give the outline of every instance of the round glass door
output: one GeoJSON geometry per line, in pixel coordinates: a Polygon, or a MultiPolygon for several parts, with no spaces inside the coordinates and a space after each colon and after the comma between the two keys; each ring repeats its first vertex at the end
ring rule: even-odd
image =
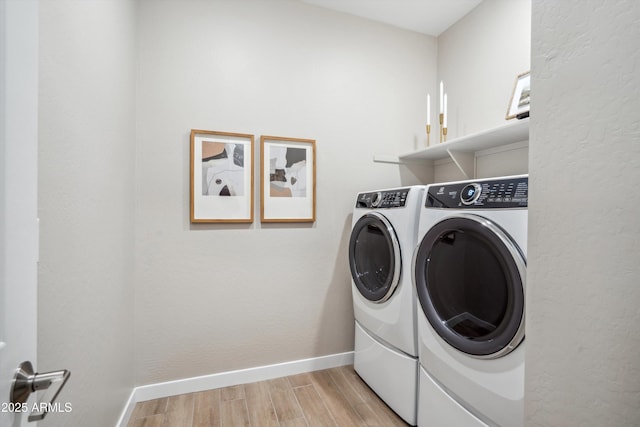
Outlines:
{"type": "Polygon", "coordinates": [[[463,214],[440,221],[427,232],[416,251],[414,279],[420,304],[433,329],[449,344],[460,351],[481,358],[495,358],[503,356],[517,347],[524,337],[524,287],[526,264],[521,251],[503,230],[487,219],[474,215],[463,214]]]}
{"type": "Polygon", "coordinates": [[[357,288],[362,295],[369,300],[378,303],[386,301],[393,293],[398,284],[400,276],[401,262],[400,250],[397,237],[390,223],[383,215],[374,212],[365,215],[357,221],[352,230],[349,246],[349,260],[352,278],[357,288]]]}

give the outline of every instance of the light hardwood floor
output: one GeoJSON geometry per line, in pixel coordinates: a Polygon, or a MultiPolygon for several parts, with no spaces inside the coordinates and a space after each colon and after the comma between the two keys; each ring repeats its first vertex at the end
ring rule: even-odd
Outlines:
{"type": "Polygon", "coordinates": [[[340,426],[404,426],[408,425],[383,403],[371,389],[363,382],[350,365],[270,380],[153,400],[137,403],[127,427],[160,427],[249,426],[253,427],[274,426],[340,426]]]}

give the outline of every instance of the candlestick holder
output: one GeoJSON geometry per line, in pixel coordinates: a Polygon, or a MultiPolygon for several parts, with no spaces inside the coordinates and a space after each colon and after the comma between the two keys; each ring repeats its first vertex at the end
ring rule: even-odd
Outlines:
{"type": "Polygon", "coordinates": [[[430,138],[431,126],[432,125],[428,124],[426,126],[427,143],[427,147],[430,146],[430,138]]]}
{"type": "Polygon", "coordinates": [[[443,127],[442,131],[443,135],[443,139],[446,143],[447,135],[447,127],[443,127]]]}
{"type": "Polygon", "coordinates": [[[442,143],[443,141],[443,132],[444,114],[440,112],[439,117],[440,130],[439,133],[439,142],[442,143]]]}

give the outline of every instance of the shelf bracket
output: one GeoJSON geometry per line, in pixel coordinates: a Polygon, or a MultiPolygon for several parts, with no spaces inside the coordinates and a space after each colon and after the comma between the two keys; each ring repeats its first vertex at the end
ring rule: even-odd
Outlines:
{"type": "Polygon", "coordinates": [[[473,179],[475,176],[475,157],[474,153],[452,150],[447,148],[447,152],[456,165],[463,174],[466,179],[473,179]]]}
{"type": "Polygon", "coordinates": [[[373,157],[373,161],[379,163],[403,164],[406,163],[401,160],[400,160],[398,156],[390,155],[374,155],[373,157]]]}

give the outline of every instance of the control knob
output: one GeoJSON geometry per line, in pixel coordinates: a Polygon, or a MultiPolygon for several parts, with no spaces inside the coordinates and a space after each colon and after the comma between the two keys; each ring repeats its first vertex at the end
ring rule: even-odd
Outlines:
{"type": "Polygon", "coordinates": [[[372,197],[371,204],[373,207],[377,207],[380,203],[382,200],[382,193],[380,192],[375,192],[372,197]]]}
{"type": "Polygon", "coordinates": [[[462,191],[460,196],[462,204],[466,205],[470,205],[474,203],[479,198],[482,191],[482,187],[477,183],[473,183],[465,186],[462,191]]]}

